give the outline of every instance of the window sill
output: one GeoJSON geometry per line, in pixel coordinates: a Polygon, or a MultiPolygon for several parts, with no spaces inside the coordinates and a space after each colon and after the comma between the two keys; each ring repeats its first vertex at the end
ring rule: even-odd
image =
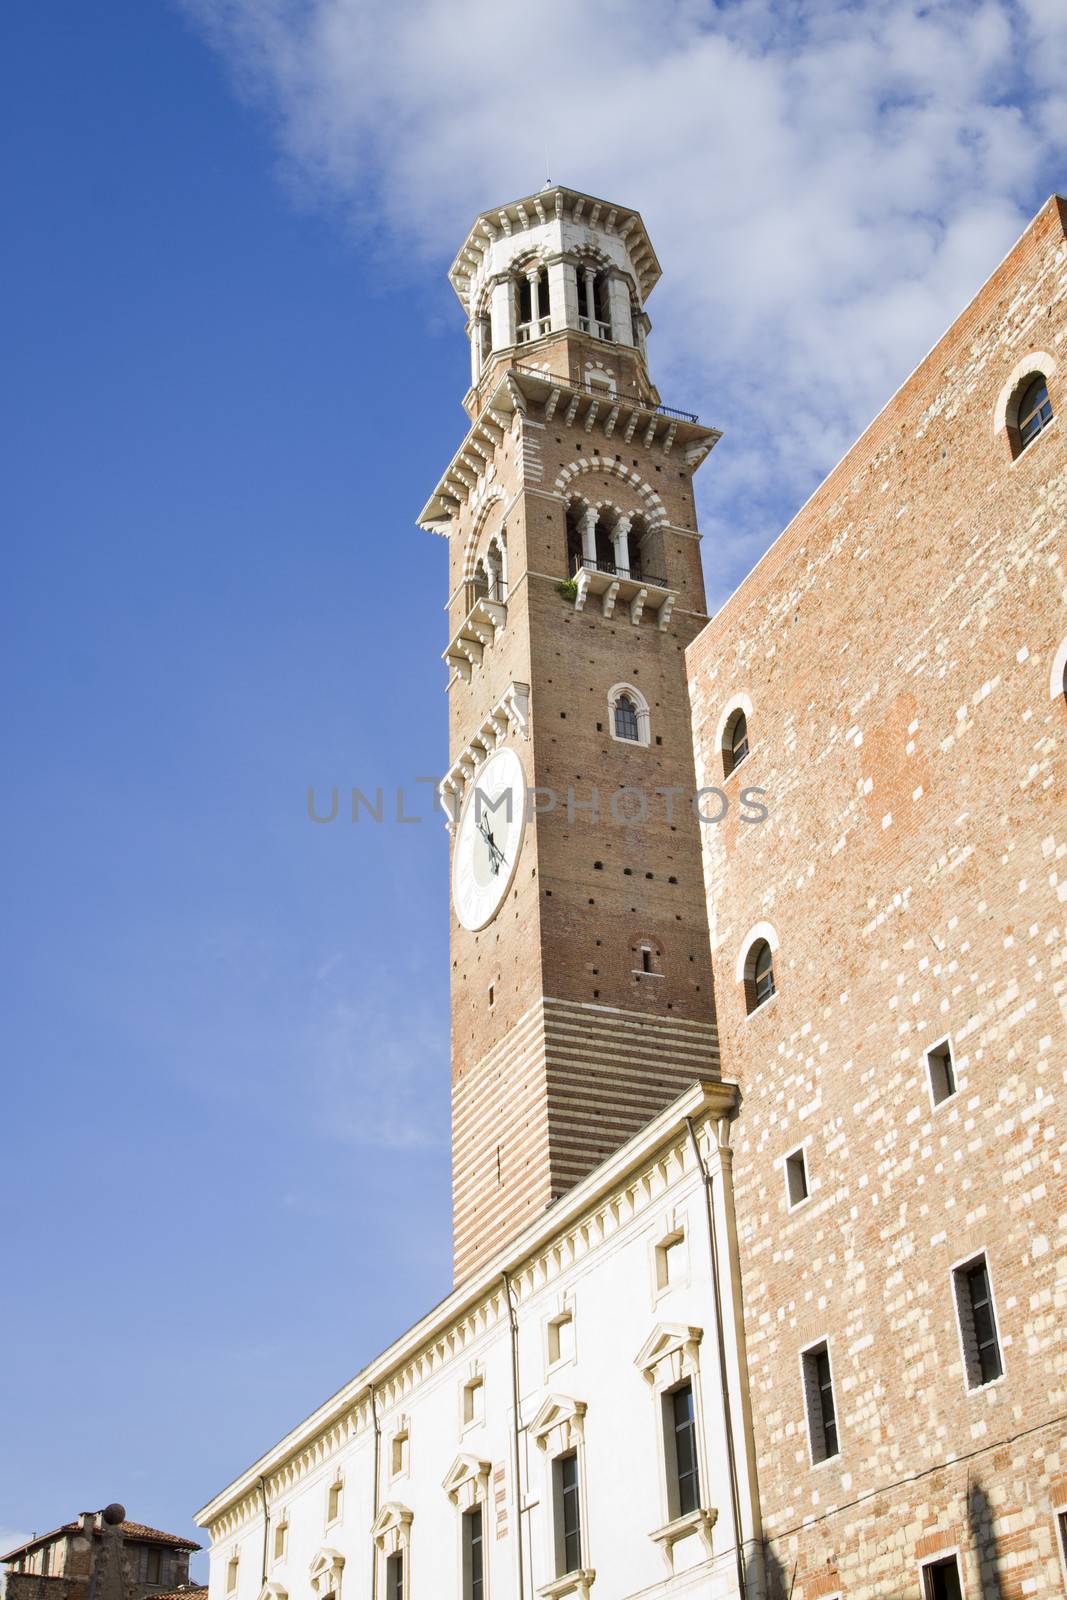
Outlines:
{"type": "Polygon", "coordinates": [[[1009,463],[1009,470],[1014,468],[1031,455],[1042,439],[1055,429],[1058,421],[1058,414],[1054,413],[1049,423],[1032,439],[1013,456],[1009,463]]]}
{"type": "Polygon", "coordinates": [[[589,1592],[596,1576],[595,1569],[580,1569],[553,1580],[537,1589],[536,1593],[544,1600],[564,1600],[564,1597],[574,1596],[579,1600],[588,1600],[589,1592]]]}
{"type": "Polygon", "coordinates": [[[757,1017],[764,1015],[776,1006],[779,996],[777,990],[774,994],[751,1010],[746,1012],[745,1021],[748,1022],[757,1017]]]}
{"type": "Polygon", "coordinates": [[[691,1540],[699,1540],[699,1547],[691,1549],[682,1560],[681,1570],[688,1570],[704,1558],[710,1558],[713,1554],[712,1531],[717,1519],[717,1510],[713,1508],[699,1508],[694,1511],[679,1517],[651,1533],[649,1538],[660,1547],[669,1571],[673,1574],[675,1570],[675,1547],[691,1540]],[[703,1550],[704,1557],[700,1555],[700,1546],[703,1550]]]}
{"type": "Polygon", "coordinates": [[[1006,1372],[1001,1372],[997,1377],[975,1385],[966,1385],[965,1392],[968,1396],[973,1395],[983,1394],[998,1387],[1006,1381],[1006,1372]]]}

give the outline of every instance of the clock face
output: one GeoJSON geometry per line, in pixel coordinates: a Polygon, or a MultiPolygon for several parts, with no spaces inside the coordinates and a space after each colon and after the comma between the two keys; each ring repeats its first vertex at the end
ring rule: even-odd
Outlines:
{"type": "Polygon", "coordinates": [[[487,925],[498,912],[514,875],[526,823],[526,784],[522,764],[513,749],[503,747],[491,755],[471,785],[458,824],[452,864],[453,903],[458,920],[467,930],[476,931],[487,925]]]}

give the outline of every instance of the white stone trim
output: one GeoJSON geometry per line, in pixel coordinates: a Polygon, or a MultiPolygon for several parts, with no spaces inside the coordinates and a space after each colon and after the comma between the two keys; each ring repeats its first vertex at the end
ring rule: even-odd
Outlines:
{"type": "Polygon", "coordinates": [[[556,490],[562,493],[579,477],[598,472],[618,477],[635,489],[643,502],[643,513],[648,520],[650,528],[667,525],[668,517],[664,504],[654,489],[636,472],[615,458],[598,457],[577,461],[564,468],[553,482],[556,490]]]}
{"type": "Polygon", "coordinates": [[[777,954],[779,947],[779,936],[771,923],[763,921],[753,926],[742,940],[737,960],[735,974],[737,982],[744,982],[745,970],[752,947],[759,941],[765,941],[769,946],[773,955],[777,954]]]}
{"type": "Polygon", "coordinates": [[[585,1403],[565,1396],[549,1395],[541,1405],[529,1426],[529,1431],[539,1448],[553,1458],[577,1448],[584,1437],[584,1419],[587,1408],[585,1403]]]}
{"type": "Polygon", "coordinates": [[[750,723],[753,716],[753,708],[751,699],[747,693],[739,692],[727,701],[721,713],[716,730],[714,741],[714,749],[721,755],[723,751],[723,745],[727,724],[736,711],[740,710],[744,712],[746,718],[746,722],[750,723]]]}
{"type": "Polygon", "coordinates": [[[410,1541],[410,1530],[413,1519],[413,1511],[398,1502],[387,1502],[381,1508],[372,1526],[371,1534],[379,1553],[385,1557],[400,1552],[406,1552],[410,1541]]]}
{"type": "Polygon", "coordinates": [[[480,1503],[488,1504],[491,1463],[469,1454],[461,1453],[456,1457],[443,1481],[442,1486],[451,1501],[462,1512],[473,1509],[480,1503]]]}
{"type": "Polygon", "coordinates": [[[510,733],[527,740],[529,736],[529,685],[513,681],[491,710],[479,729],[438,785],[439,800],[445,815],[449,832],[453,832],[458,821],[464,792],[468,784],[474,781],[491,753],[501,746],[510,733]]]}
{"type": "Polygon", "coordinates": [[[634,1364],[648,1383],[658,1389],[671,1387],[695,1376],[699,1369],[699,1347],[703,1337],[703,1329],[689,1325],[669,1323],[657,1323],[634,1359],[634,1364]]]}
{"type": "Polygon", "coordinates": [[[323,1600],[328,1594],[339,1595],[343,1570],[345,1565],[345,1557],[333,1547],[322,1547],[316,1554],[309,1566],[309,1580],[312,1594],[323,1600]]]}
{"type": "Polygon", "coordinates": [[[994,436],[1000,434],[1008,425],[1009,407],[1018,387],[1027,376],[1041,374],[1048,380],[1055,375],[1058,365],[1056,358],[1045,351],[1033,351],[1022,358],[1013,369],[1011,374],[1000,390],[994,410],[992,430],[994,436]]]}

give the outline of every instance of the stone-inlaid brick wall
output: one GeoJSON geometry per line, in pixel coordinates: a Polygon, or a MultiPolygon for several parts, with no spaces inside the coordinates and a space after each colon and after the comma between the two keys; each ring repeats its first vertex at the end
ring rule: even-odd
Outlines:
{"type": "Polygon", "coordinates": [[[1067,1504],[1067,806],[1064,793],[1067,705],[1053,673],[1067,630],[1067,421],[1064,202],[1051,200],[975,299],[687,652],[699,782],[723,783],[719,724],[735,695],[750,699],[750,756],[723,786],[764,785],[770,819],[746,825],[736,808],[702,834],[723,1074],[739,1081],[744,1099],[734,1142],[739,1241],[757,1459],[772,1595],[919,1596],[921,1562],[958,1548],[967,1600],[1064,1595],[1054,1513],[1067,1504]],[[967,1388],[950,1269],[982,1250],[988,1258],[1005,1367],[999,1382],[967,1388]],[[841,1453],[812,1466],[801,1380],[801,1351],[825,1338],[829,1342],[841,1453]],[[1003,397],[1040,353],[1056,420],[1015,458],[1003,416],[1003,397]],[[773,929],[775,997],[748,1015],[738,970],[750,929],[773,929]],[[958,1093],[933,1107],[924,1052],[947,1034],[953,1049],[958,1093]],[[811,1196],[790,1210],[782,1159],[803,1144],[811,1196]]]}

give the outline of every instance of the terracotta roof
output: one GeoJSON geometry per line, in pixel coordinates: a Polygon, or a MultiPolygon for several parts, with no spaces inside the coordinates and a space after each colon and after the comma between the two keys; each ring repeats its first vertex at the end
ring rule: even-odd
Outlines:
{"type": "Polygon", "coordinates": [[[153,1596],[151,1600],[201,1600],[207,1593],[207,1585],[188,1584],[176,1590],[153,1596]]]}
{"type": "MultiPolygon", "coordinates": [[[[149,1542],[192,1551],[199,1550],[201,1546],[190,1539],[129,1521],[124,1521],[120,1526],[124,1536],[128,1540],[149,1542]]],[[[36,1536],[22,1545],[0,1557],[0,1561],[9,1562],[26,1553],[65,1535],[80,1532],[80,1522],[73,1521],[49,1532],[36,1536]]],[[[101,1530],[97,1526],[93,1531],[95,1536],[99,1536],[101,1530]]]]}

